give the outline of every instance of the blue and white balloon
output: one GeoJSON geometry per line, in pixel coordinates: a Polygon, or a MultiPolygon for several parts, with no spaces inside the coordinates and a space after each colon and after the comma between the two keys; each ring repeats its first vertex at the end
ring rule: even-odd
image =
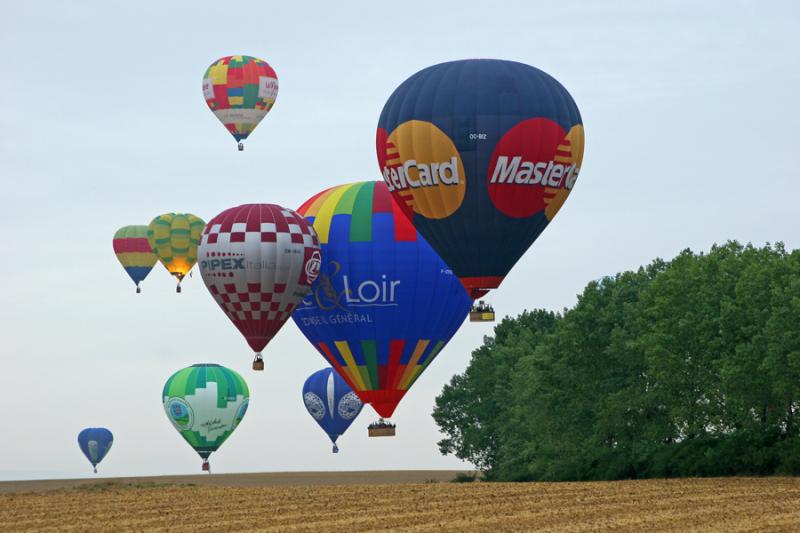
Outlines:
{"type": "Polygon", "coordinates": [[[306,381],[303,387],[303,402],[310,415],[328,435],[333,444],[333,453],[338,453],[338,447],[336,441],[348,428],[361,411],[363,404],[344,379],[339,376],[332,368],[325,368],[314,373],[306,381]]]}
{"type": "Polygon", "coordinates": [[[113,443],[113,434],[107,428],[86,428],[79,433],[78,438],[78,443],[81,450],[93,466],[94,473],[97,473],[97,466],[104,458],[110,449],[113,443]]]}

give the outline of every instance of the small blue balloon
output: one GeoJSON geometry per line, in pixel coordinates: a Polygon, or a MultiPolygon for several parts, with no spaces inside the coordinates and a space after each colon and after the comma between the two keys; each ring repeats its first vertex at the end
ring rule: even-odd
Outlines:
{"type": "Polygon", "coordinates": [[[328,435],[333,444],[333,453],[338,453],[336,441],[339,436],[344,433],[361,411],[363,404],[344,379],[339,376],[332,368],[325,368],[314,373],[306,381],[303,387],[303,401],[308,412],[328,435]]]}
{"type": "Polygon", "coordinates": [[[97,473],[97,466],[103,459],[110,449],[113,443],[113,435],[107,428],[86,428],[79,433],[78,438],[78,443],[81,450],[90,462],[94,468],[94,473],[97,473]]]}

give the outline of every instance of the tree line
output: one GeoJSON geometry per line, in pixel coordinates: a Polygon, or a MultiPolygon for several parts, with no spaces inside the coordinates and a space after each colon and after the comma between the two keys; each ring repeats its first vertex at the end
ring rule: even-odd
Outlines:
{"type": "Polygon", "coordinates": [[[539,309],[502,320],[473,354],[467,370],[451,379],[437,398],[433,416],[445,438],[439,442],[440,451],[471,462],[491,480],[586,480],[656,477],[791,474],[800,472],[800,251],[787,252],[782,244],[757,247],[730,242],[703,253],[683,252],[669,262],[658,259],[641,268],[589,282],[573,307],[558,313],[539,309]]]}

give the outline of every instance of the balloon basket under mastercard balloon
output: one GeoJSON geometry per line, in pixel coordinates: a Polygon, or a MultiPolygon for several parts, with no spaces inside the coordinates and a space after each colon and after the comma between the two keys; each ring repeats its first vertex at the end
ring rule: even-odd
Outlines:
{"type": "Polygon", "coordinates": [[[493,306],[486,304],[482,299],[477,303],[472,306],[469,316],[470,322],[495,322],[495,312],[493,306]]]}

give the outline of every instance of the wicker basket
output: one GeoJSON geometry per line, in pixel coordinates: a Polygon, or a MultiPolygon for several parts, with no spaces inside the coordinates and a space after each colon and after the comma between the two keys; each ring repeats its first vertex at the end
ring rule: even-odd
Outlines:
{"type": "Polygon", "coordinates": [[[495,313],[492,311],[470,311],[470,322],[495,322],[495,313]]]}
{"type": "Polygon", "coordinates": [[[368,428],[369,437],[384,437],[395,436],[395,427],[381,427],[377,428],[368,428]]]}

